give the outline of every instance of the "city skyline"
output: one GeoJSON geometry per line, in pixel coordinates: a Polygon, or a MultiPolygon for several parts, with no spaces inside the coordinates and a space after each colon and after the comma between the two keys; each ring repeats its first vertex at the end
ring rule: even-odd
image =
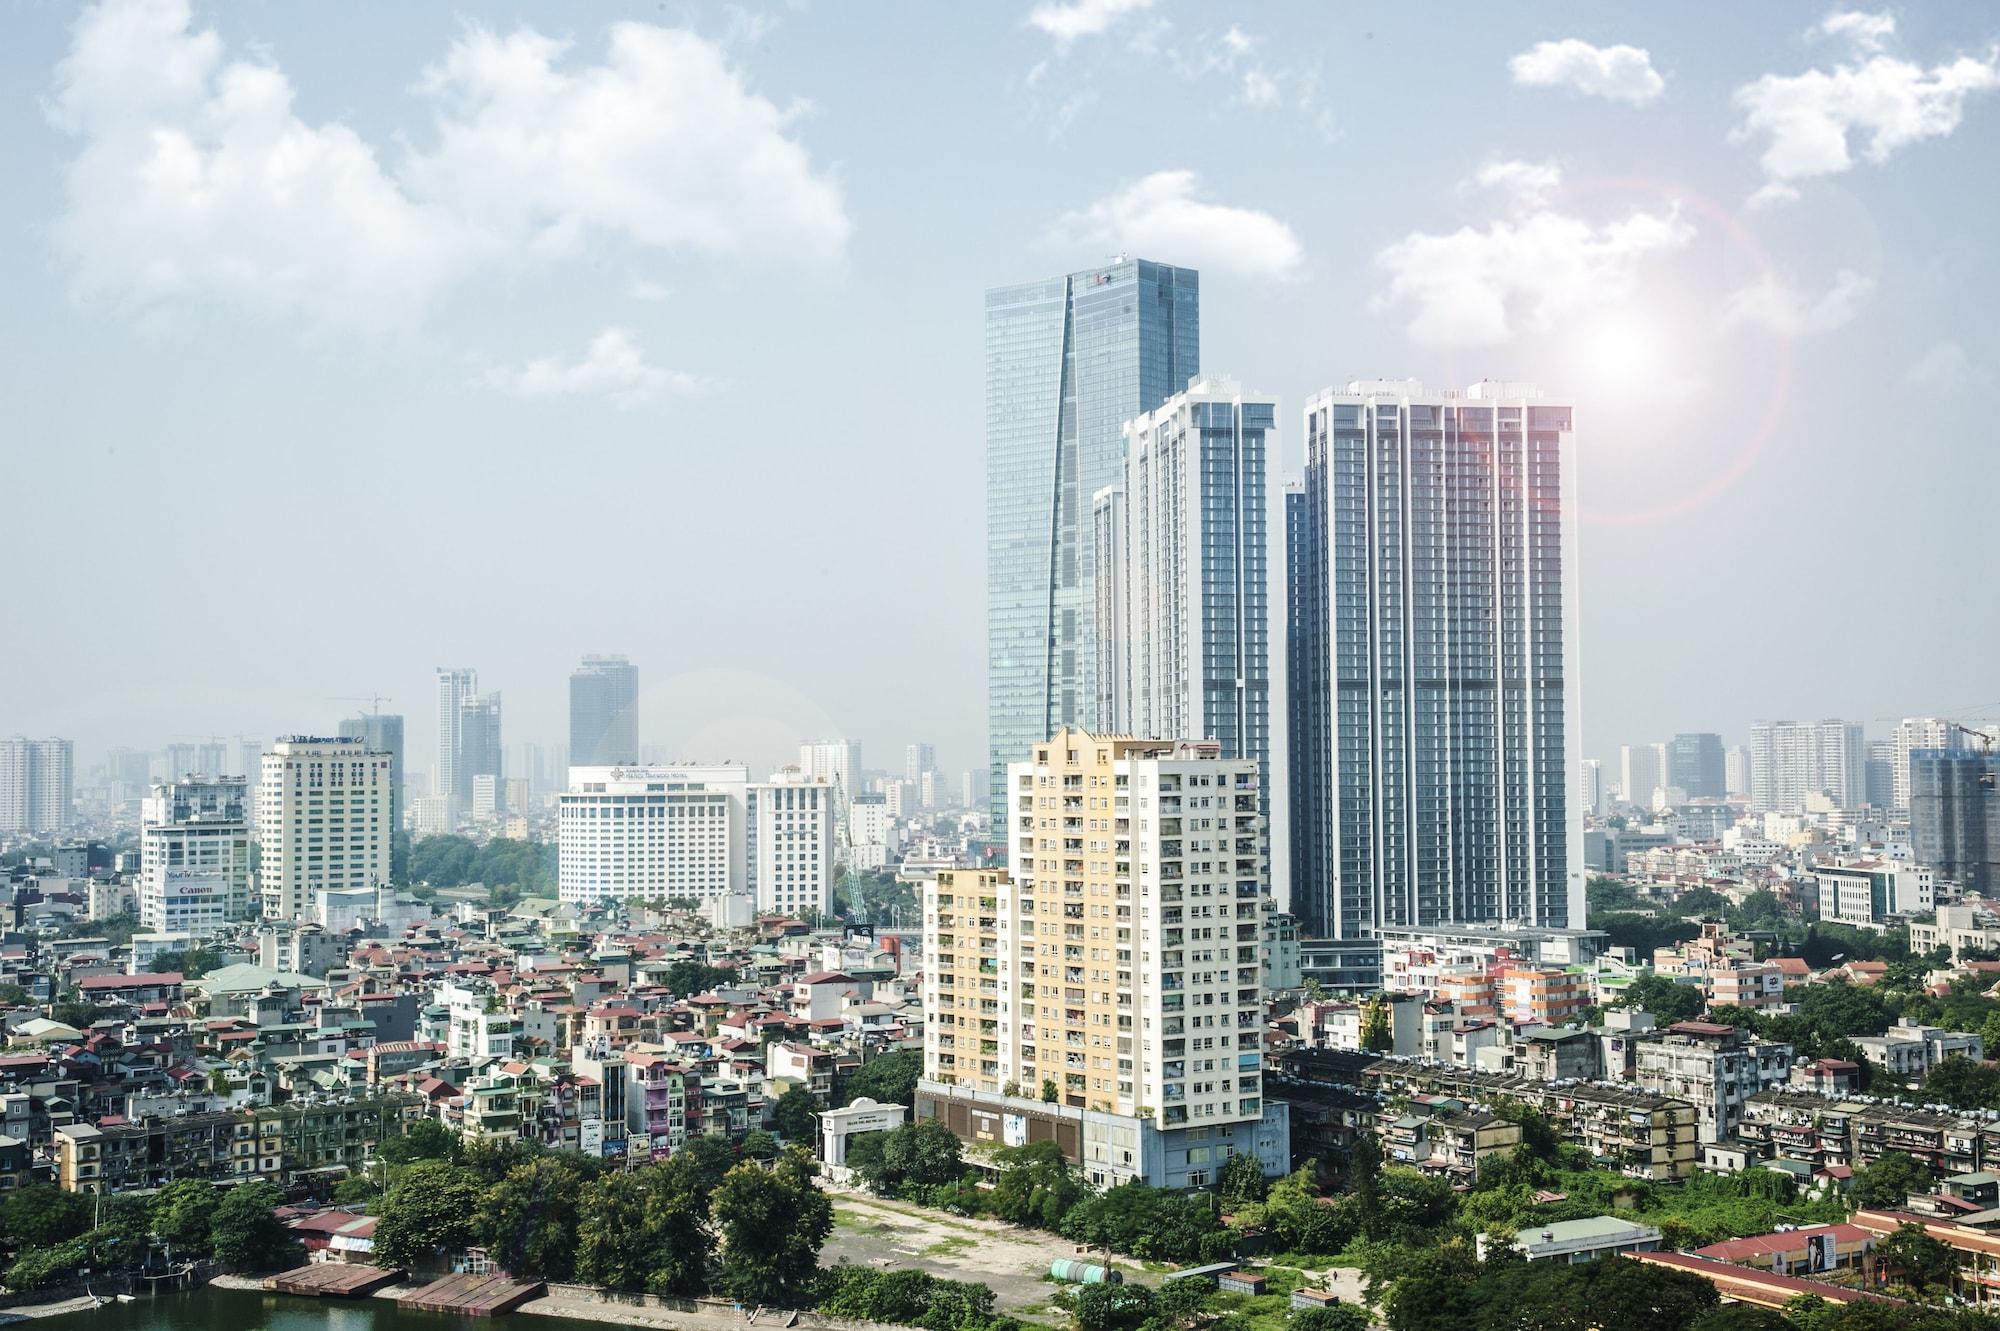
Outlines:
{"type": "MultiPolygon", "coordinates": [[[[1995,389],[1977,242],[1953,219],[1989,200],[1997,121],[1979,80],[1953,91],[1934,72],[1956,58],[1990,71],[1996,24],[1973,6],[1909,11],[1866,31],[1829,25],[1816,5],[1711,11],[1703,23],[1635,7],[1482,13],[1447,47],[1389,6],[1355,11],[1336,33],[1308,6],[1273,6],[1237,23],[1163,1],[1078,27],[1030,21],[1030,6],[905,15],[903,36],[939,58],[890,74],[864,59],[872,34],[822,11],[693,9],[615,28],[591,19],[524,54],[576,83],[625,78],[643,53],[689,64],[722,109],[688,144],[688,173],[715,188],[701,213],[566,214],[541,194],[487,217],[432,121],[487,138],[494,173],[515,169],[499,124],[476,119],[482,53],[513,39],[513,22],[401,12],[371,37],[371,73],[356,77],[349,15],[114,6],[24,12],[0,64],[13,98],[0,145],[19,187],[0,208],[19,236],[0,328],[15,364],[23,492],[88,495],[96,533],[146,532],[161,504],[210,515],[209,530],[294,502],[297,462],[263,463],[277,421],[289,456],[334,455],[371,496],[349,520],[375,586],[370,633],[326,635],[269,560],[242,560],[242,612],[220,645],[256,671],[199,669],[211,632],[128,595],[132,539],[70,540],[54,504],[21,514],[25,548],[66,552],[21,593],[23,612],[53,624],[74,604],[113,606],[155,664],[137,689],[121,653],[14,653],[0,671],[1,731],[72,737],[81,756],[193,734],[332,730],[344,696],[380,689],[412,723],[411,753],[433,752],[422,705],[431,661],[470,660],[510,695],[509,731],[549,742],[562,734],[562,679],[579,652],[612,640],[644,669],[651,743],[764,765],[808,735],[929,736],[958,771],[983,747],[978,293],[1130,251],[1203,273],[1203,366],[1274,394],[1288,440],[1306,396],[1365,373],[1456,383],[1517,374],[1579,405],[1585,753],[1692,729],[1739,737],[1765,716],[1959,715],[1992,708],[1974,665],[1993,630],[1974,624],[1966,652],[1908,654],[1889,636],[1841,656],[1710,649],[1771,630],[1768,597],[1716,597],[1700,640],[1658,633],[1662,580],[1709,587],[1796,571],[1829,519],[1863,504],[1928,513],[1891,560],[1855,562],[1853,597],[1939,618],[1982,592],[1978,502],[2000,464],[1951,440],[1978,426],[1995,389]],[[290,259],[139,190],[134,123],[184,135],[197,152],[252,154],[270,124],[363,173],[400,257],[298,224],[306,258],[283,284],[242,280],[290,259]],[[738,614],[734,578],[657,595],[614,578],[553,594],[562,532],[674,527],[691,543],[736,543],[769,613],[738,614]],[[1800,110],[1833,135],[1808,151],[1774,109],[1812,71],[1889,85],[1881,106],[1800,110]],[[889,657],[861,568],[889,569],[932,628],[889,657]],[[207,119],[231,66],[276,74],[291,95],[207,119]],[[1898,467],[1878,468],[1860,385],[1904,402],[1898,467]],[[1369,210],[1314,206],[1344,169],[1394,182],[1369,210]],[[807,440],[777,412],[846,392],[852,407],[807,440]],[[1541,48],[1637,51],[1596,85],[1541,48]],[[742,145],[768,146],[782,166],[761,196],[727,166],[742,145]],[[837,558],[820,553],[828,510],[897,513],[895,523],[840,522],[837,558]],[[1384,94],[1420,65],[1442,94],[1422,108],[1384,94]],[[1182,90],[1137,126],[1126,106],[1164,77],[1182,90]],[[517,558],[466,568],[487,533],[525,543],[517,558]],[[993,145],[976,182],[948,162],[963,141],[993,145]],[[138,77],[183,53],[188,85],[138,77]],[[572,467],[568,439],[589,440],[605,469],[572,467]],[[725,450],[675,446],[699,436],[751,441],[725,450]],[[1689,402],[1722,428],[1685,429],[1689,402]],[[514,285],[470,280],[513,264],[514,285]],[[123,391],[89,392],[77,366],[123,391]]],[[[290,234],[302,205],[252,191],[230,205],[263,234],[290,234]]],[[[618,128],[553,117],[586,172],[618,128]]],[[[651,176],[638,183],[663,209],[686,200],[651,176]]]]}

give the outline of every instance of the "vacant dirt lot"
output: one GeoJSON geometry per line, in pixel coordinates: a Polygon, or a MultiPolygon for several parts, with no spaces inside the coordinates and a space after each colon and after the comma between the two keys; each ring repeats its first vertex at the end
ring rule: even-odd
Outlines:
{"type": "MultiPolygon", "coordinates": [[[[1045,1304],[1055,1287],[1043,1279],[1054,1259],[1079,1256],[1068,1241],[1036,1231],[954,1216],[854,1192],[834,1195],[836,1227],[821,1256],[822,1265],[831,1266],[842,1261],[881,1268],[916,1267],[943,1278],[989,1284],[1001,1310],[1013,1311],[1045,1304]]],[[[1151,1284],[1159,1278],[1139,1271],[1128,1263],[1116,1263],[1128,1279],[1151,1284]]],[[[1103,1261],[1101,1254],[1084,1260],[1103,1261]]]]}

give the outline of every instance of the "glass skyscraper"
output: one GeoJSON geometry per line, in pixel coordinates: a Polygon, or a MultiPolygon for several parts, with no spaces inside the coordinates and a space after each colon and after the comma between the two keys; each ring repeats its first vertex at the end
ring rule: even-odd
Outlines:
{"type": "Polygon", "coordinates": [[[640,758],[637,721],[638,683],[636,668],[623,656],[587,655],[569,680],[569,761],[575,766],[606,766],[638,763],[640,758]]]}
{"type": "Polygon", "coordinates": [[[1913,749],[1908,754],[1911,847],[1916,861],[1933,869],[1939,879],[1959,884],[1969,894],[1991,894],[2000,884],[2000,758],[1990,752],[1959,748],[1913,749]]]}
{"type": "Polygon", "coordinates": [[[1463,393],[1428,393],[1415,381],[1356,383],[1315,397],[1305,407],[1306,479],[1285,502],[1292,622],[1287,667],[1292,816],[1291,907],[1307,936],[1364,939],[1382,928],[1507,923],[1553,927],[1583,926],[1582,848],[1567,780],[1576,768],[1572,408],[1548,403],[1527,386],[1485,382],[1463,393]]]}
{"type": "Polygon", "coordinates": [[[1006,766],[1065,725],[1097,729],[1092,498],[1123,477],[1123,423],[1157,407],[1199,373],[1198,275],[1194,270],[1123,257],[1106,266],[1048,280],[988,290],[985,300],[990,788],[997,829],[1002,823],[1006,766]]]}

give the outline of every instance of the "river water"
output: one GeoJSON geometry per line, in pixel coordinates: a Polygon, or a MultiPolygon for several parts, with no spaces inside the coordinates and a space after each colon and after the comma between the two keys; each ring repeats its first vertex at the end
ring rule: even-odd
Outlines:
{"type": "Polygon", "coordinates": [[[110,1304],[94,1309],[34,1321],[24,1331],[606,1331],[602,1323],[513,1313],[491,1318],[475,1318],[405,1309],[391,1300],[371,1298],[321,1300],[208,1286],[189,1291],[110,1304]]]}

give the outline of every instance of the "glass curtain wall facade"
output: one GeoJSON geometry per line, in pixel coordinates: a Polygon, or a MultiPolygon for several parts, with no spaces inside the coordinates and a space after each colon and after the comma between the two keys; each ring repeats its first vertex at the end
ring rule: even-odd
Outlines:
{"type": "Polygon", "coordinates": [[[1958,883],[1969,894],[1991,895],[2000,885],[2000,758],[1989,752],[1949,748],[1911,750],[1908,755],[1911,845],[1916,862],[1932,868],[1938,879],[1958,883]]]}
{"type": "Polygon", "coordinates": [[[636,668],[625,657],[588,655],[569,679],[569,737],[570,761],[577,766],[606,766],[636,764],[640,759],[637,722],[638,682],[636,668]]]}
{"type": "Polygon", "coordinates": [[[1100,520],[1111,510],[1122,518],[1122,530],[1099,529],[1098,660],[1118,662],[1124,674],[1106,691],[1112,700],[1107,729],[1143,737],[1215,740],[1225,758],[1254,758],[1267,791],[1271,782],[1268,457],[1276,441],[1276,403],[1247,396],[1232,383],[1202,381],[1127,425],[1123,487],[1099,495],[1100,520]]]}
{"type": "Polygon", "coordinates": [[[989,789],[996,829],[1003,826],[1006,764],[1066,725],[1097,727],[1092,499],[1122,477],[1122,423],[1158,406],[1199,373],[1198,274],[1193,270],[1124,257],[1110,264],[1048,280],[988,290],[985,297],[988,587],[989,789]]]}
{"type": "Polygon", "coordinates": [[[1582,847],[1567,786],[1576,765],[1572,408],[1544,402],[1532,387],[1486,382],[1464,393],[1429,394],[1415,381],[1387,381],[1319,394],[1305,406],[1306,484],[1286,505],[1293,634],[1287,669],[1295,840],[1291,850],[1293,912],[1311,938],[1365,938],[1380,928],[1515,922],[1546,927],[1583,926],[1582,847]]]}

